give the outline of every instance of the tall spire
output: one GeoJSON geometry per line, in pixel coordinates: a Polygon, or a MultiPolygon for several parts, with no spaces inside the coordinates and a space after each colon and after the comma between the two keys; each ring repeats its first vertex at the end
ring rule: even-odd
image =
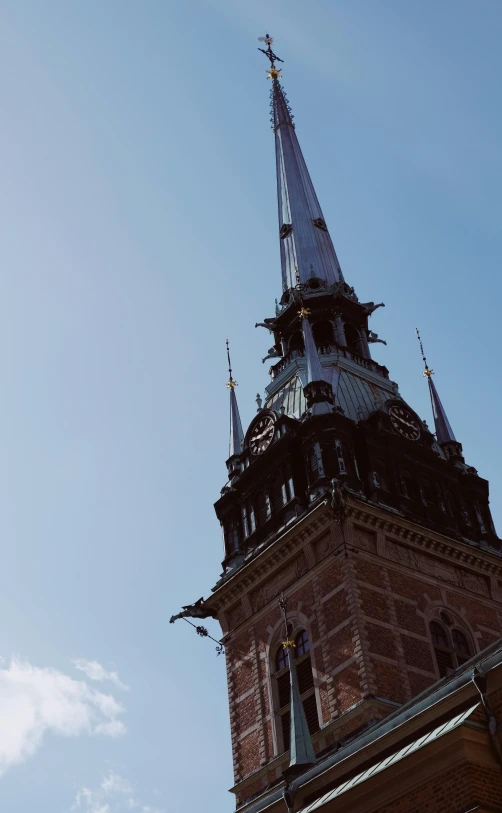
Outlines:
{"type": "Polygon", "coordinates": [[[329,286],[344,279],[334,247],[325,222],[322,211],[297,138],[291,110],[280,81],[281,71],[275,63],[280,60],[271,49],[272,39],[268,34],[260,40],[268,46],[266,50],[260,49],[270,61],[270,68],[267,73],[272,80],[271,97],[272,121],[275,137],[280,246],[283,285],[284,289],[292,289],[298,284],[305,284],[313,276],[329,286]]]}
{"type": "Polygon", "coordinates": [[[300,693],[294,655],[295,642],[289,639],[287,620],[287,610],[288,602],[282,593],[279,603],[284,615],[285,635],[282,645],[287,650],[290,675],[290,741],[289,745],[290,755],[290,762],[287,772],[290,776],[300,772],[316,762],[316,758],[300,693]]]}
{"type": "Polygon", "coordinates": [[[229,453],[229,458],[240,455],[244,438],[244,435],[236,398],[235,389],[237,383],[232,376],[232,372],[229,349],[229,343],[227,338],[226,342],[228,365],[229,375],[229,379],[227,383],[230,393],[230,430],[229,453]]]}
{"type": "Polygon", "coordinates": [[[423,375],[427,378],[429,389],[434,420],[437,440],[440,444],[449,443],[457,443],[457,442],[436,388],[432,378],[433,370],[428,367],[419,331],[416,328],[416,332],[420,347],[423,362],[424,362],[424,370],[423,375]]]}

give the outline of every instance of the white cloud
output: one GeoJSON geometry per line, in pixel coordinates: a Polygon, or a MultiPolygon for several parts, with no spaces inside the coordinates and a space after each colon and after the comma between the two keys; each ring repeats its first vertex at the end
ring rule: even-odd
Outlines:
{"type": "Polygon", "coordinates": [[[75,659],[73,662],[74,667],[84,673],[88,679],[100,682],[112,682],[116,687],[124,690],[128,690],[128,687],[120,680],[118,675],[115,671],[109,672],[99,663],[100,662],[83,659],[75,659]]]}
{"type": "Polygon", "coordinates": [[[90,686],[84,680],[77,680],[55,669],[38,667],[14,657],[9,662],[0,664],[0,775],[10,767],[24,761],[35,753],[41,745],[46,732],[63,736],[98,735],[117,737],[125,733],[125,726],[120,718],[126,709],[110,694],[106,694],[90,686]]]}
{"type": "Polygon", "coordinates": [[[103,778],[98,788],[94,790],[84,787],[77,792],[75,800],[71,808],[71,813],[119,813],[126,813],[126,811],[135,811],[135,813],[163,813],[159,809],[143,804],[136,800],[131,784],[127,779],[110,770],[108,775],[103,778]]]}

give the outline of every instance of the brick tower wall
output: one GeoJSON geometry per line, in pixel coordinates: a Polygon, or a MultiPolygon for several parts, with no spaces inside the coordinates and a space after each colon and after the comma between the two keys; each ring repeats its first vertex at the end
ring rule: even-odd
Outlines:
{"type": "Polygon", "coordinates": [[[252,573],[237,573],[220,614],[225,636],[234,772],[238,804],[280,778],[284,762],[274,710],[273,657],[281,638],[281,616],[276,597],[283,588],[289,600],[288,616],[293,623],[308,629],[321,729],[313,738],[316,751],[324,750],[367,724],[380,719],[439,679],[428,624],[431,615],[441,607],[449,611],[473,642],[475,654],[502,636],[502,570],[494,556],[421,529],[410,523],[389,521],[388,514],[367,507],[352,509],[342,528],[327,508],[306,519],[284,543],[284,552],[278,539],[252,573]],[[238,594],[241,598],[228,604],[238,594]]]}

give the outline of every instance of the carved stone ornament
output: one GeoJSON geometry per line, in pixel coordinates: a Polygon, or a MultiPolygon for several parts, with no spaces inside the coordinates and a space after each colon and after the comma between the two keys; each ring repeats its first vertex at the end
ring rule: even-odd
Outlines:
{"type": "Polygon", "coordinates": [[[251,602],[254,613],[262,607],[270,601],[276,598],[282,590],[286,588],[302,576],[308,571],[308,565],[303,552],[295,560],[289,563],[281,570],[272,577],[266,581],[255,591],[251,595],[251,602]]]}
{"type": "Polygon", "coordinates": [[[449,584],[456,585],[482,596],[489,597],[490,593],[487,581],[484,577],[459,568],[398,544],[388,539],[386,539],[386,553],[389,558],[414,570],[434,577],[449,584]]]}
{"type": "Polygon", "coordinates": [[[377,551],[376,534],[363,528],[354,527],[354,544],[361,549],[375,554],[377,551]]]}
{"type": "Polygon", "coordinates": [[[280,230],[280,236],[281,240],[284,239],[290,235],[292,231],[292,225],[288,223],[284,223],[280,230]]]}
{"type": "Polygon", "coordinates": [[[334,544],[332,536],[330,530],[314,543],[314,548],[316,560],[318,562],[325,558],[334,548],[334,544]]]}

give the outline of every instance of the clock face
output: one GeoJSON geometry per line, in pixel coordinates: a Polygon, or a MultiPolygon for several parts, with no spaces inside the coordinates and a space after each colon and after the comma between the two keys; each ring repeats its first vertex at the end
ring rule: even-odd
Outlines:
{"type": "Polygon", "coordinates": [[[275,422],[271,415],[266,415],[259,420],[254,426],[249,439],[249,444],[252,454],[257,455],[263,453],[271,443],[274,437],[275,427],[275,422]]]}
{"type": "Polygon", "coordinates": [[[421,433],[419,424],[417,420],[409,410],[398,405],[392,405],[389,412],[391,423],[394,429],[405,437],[410,440],[418,440],[421,433]]]}

